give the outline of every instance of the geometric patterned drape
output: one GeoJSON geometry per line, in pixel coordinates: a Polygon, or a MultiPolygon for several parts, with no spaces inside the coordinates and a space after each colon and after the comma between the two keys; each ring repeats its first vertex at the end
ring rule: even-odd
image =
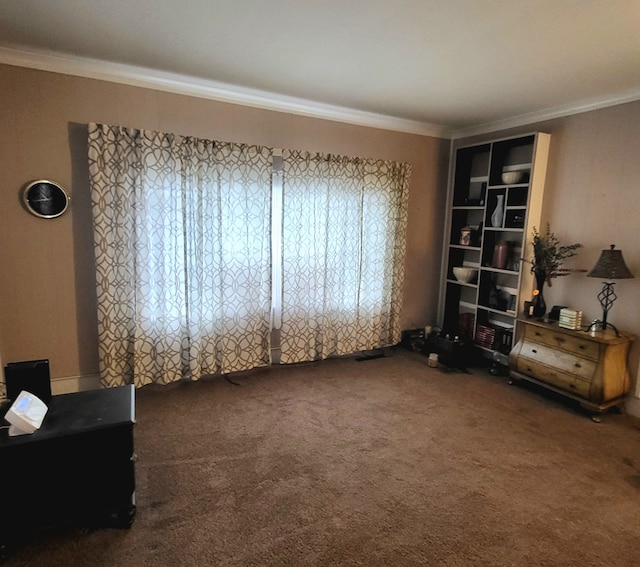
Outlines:
{"type": "Polygon", "coordinates": [[[98,124],[89,124],[89,165],[96,255],[100,369],[103,385],[166,383],[185,378],[196,379],[206,374],[227,373],[270,364],[269,342],[271,297],[270,222],[272,151],[268,148],[207,140],[98,124]]]}
{"type": "Polygon", "coordinates": [[[396,344],[400,339],[400,318],[406,242],[407,208],[411,164],[291,151],[284,151],[283,156],[282,295],[281,362],[288,363],[321,359],[396,344]]]}

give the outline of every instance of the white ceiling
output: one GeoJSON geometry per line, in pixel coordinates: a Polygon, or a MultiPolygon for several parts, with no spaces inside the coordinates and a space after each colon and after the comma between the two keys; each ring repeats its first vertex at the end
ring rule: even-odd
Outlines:
{"type": "Polygon", "coordinates": [[[454,136],[527,122],[640,99],[640,0],[324,0],[320,2],[289,0],[1,0],[0,5],[0,62],[115,80],[247,104],[403,130],[454,136]]]}

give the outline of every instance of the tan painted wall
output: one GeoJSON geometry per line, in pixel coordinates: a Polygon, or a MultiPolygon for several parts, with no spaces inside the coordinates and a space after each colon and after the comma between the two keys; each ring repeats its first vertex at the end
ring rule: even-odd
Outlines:
{"type": "MultiPolygon", "coordinates": [[[[549,163],[542,216],[544,222],[548,221],[562,243],[582,242],[583,246],[572,265],[590,270],[595,264],[602,250],[613,244],[622,251],[626,264],[637,278],[632,280],[619,280],[615,287],[618,298],[609,314],[609,321],[622,330],[640,336],[640,237],[638,216],[640,211],[640,101],[563,118],[486,136],[455,141],[462,145],[479,140],[538,130],[552,134],[549,163]]],[[[602,287],[601,281],[581,273],[555,279],[551,288],[545,289],[544,295],[548,305],[560,304],[582,309],[587,322],[603,316],[597,297],[602,287]]],[[[639,373],[640,345],[640,339],[633,344],[629,360],[636,396],[640,396],[640,381],[636,380],[639,373]]]]}
{"type": "MultiPolygon", "coordinates": [[[[403,316],[403,329],[435,324],[445,200],[447,141],[256,109],[127,86],[0,65],[0,196],[0,359],[3,363],[43,357],[50,358],[53,378],[93,375],[97,372],[97,351],[93,249],[83,124],[96,121],[225,140],[352,155],[409,161],[413,164],[403,316]],[[62,218],[46,221],[31,216],[21,207],[20,192],[25,183],[36,178],[52,178],[68,188],[72,196],[72,210],[62,218]]],[[[583,243],[577,265],[591,269],[602,249],[614,242],[623,252],[628,265],[638,278],[617,283],[618,298],[609,320],[626,331],[640,335],[640,251],[636,220],[640,204],[640,101],[456,142],[460,144],[536,130],[553,134],[543,214],[562,241],[583,243]]],[[[548,304],[567,304],[584,309],[587,320],[601,315],[596,296],[602,284],[598,280],[577,275],[557,279],[545,293],[548,304]]],[[[635,382],[640,361],[640,340],[633,347],[629,364],[635,382]]],[[[634,387],[640,397],[640,383],[634,387]]]]}
{"type": "Polygon", "coordinates": [[[449,146],[446,140],[369,128],[251,108],[151,90],[9,66],[0,66],[0,251],[0,358],[4,363],[37,358],[50,358],[52,378],[86,376],[98,373],[94,263],[84,124],[91,122],[101,122],[229,141],[411,162],[413,167],[410,194],[403,328],[419,327],[431,322],[436,315],[448,152],[449,146]],[[61,218],[46,221],[29,215],[21,206],[21,189],[28,181],[41,178],[53,179],[69,189],[72,199],[71,210],[61,218]]]}

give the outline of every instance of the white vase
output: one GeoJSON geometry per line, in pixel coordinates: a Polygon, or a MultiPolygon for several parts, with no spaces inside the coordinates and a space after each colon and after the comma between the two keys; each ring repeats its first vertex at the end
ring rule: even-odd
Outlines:
{"type": "Polygon", "coordinates": [[[503,220],[504,202],[504,195],[497,195],[497,204],[490,218],[492,226],[497,228],[498,227],[502,227],[503,220]]]}

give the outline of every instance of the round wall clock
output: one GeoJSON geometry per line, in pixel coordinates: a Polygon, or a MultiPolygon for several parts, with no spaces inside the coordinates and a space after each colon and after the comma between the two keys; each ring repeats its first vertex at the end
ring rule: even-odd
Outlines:
{"type": "Polygon", "coordinates": [[[70,197],[62,186],[52,181],[46,180],[37,180],[29,184],[25,189],[23,193],[23,199],[28,211],[41,218],[55,218],[60,216],[67,210],[70,201],[70,197]]]}

